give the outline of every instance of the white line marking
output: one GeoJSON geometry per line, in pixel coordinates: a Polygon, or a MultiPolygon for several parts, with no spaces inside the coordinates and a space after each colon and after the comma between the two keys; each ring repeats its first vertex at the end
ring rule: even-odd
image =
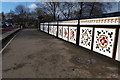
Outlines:
{"type": "Polygon", "coordinates": [[[16,34],[5,46],[0,52],[0,55],[4,50],[12,41],[14,39],[18,33],[16,33],[16,34]]]}
{"type": "MultiPolygon", "coordinates": [[[[12,41],[18,34],[17,32],[11,40],[10,38],[10,40],[0,52],[0,55],[1,55],[4,50],[12,41]]],[[[2,74],[0,74],[0,79],[2,79],[2,74]]],[[[0,73],[2,73],[2,68],[1,66],[0,73]]],[[[3,61],[1,60],[2,58],[2,56],[0,56],[1,58],[0,60],[3,61]]],[[[1,61],[0,64],[2,65],[1,61]]]]}

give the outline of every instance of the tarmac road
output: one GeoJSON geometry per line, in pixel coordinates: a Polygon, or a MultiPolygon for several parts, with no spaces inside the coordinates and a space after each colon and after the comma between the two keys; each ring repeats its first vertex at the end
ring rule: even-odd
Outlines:
{"type": "Polygon", "coordinates": [[[38,31],[35,29],[24,29],[20,31],[8,47],[4,50],[2,54],[3,70],[3,78],[118,78],[118,63],[113,60],[110,59],[95,53],[88,50],[72,44],[56,38],[45,33],[38,31]]]}

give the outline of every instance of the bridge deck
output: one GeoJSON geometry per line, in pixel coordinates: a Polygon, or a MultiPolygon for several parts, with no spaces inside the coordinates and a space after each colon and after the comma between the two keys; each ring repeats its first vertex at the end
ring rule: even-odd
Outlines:
{"type": "Polygon", "coordinates": [[[112,64],[112,60],[103,56],[101,56],[95,53],[85,49],[72,44],[53,37],[49,35],[42,32],[38,31],[35,29],[22,29],[24,30],[20,31],[11,43],[3,52],[3,78],[117,78],[118,76],[118,67],[117,63],[113,61],[113,63],[112,64]]]}

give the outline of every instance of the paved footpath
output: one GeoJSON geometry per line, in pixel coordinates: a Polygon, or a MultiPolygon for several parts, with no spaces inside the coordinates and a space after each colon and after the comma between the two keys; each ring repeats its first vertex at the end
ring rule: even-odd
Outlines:
{"type": "Polygon", "coordinates": [[[118,78],[118,64],[116,63],[112,60],[103,56],[97,54],[88,50],[72,44],[56,38],[45,33],[39,31],[35,29],[24,29],[20,31],[7,48],[3,51],[2,55],[3,59],[3,78],[118,78]]]}

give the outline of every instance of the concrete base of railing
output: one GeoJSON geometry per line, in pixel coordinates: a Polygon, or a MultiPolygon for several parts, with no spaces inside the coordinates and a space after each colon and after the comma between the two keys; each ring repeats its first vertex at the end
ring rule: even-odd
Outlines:
{"type": "Polygon", "coordinates": [[[0,35],[0,41],[6,38],[10,35],[14,33],[19,30],[21,29],[19,28],[13,30],[0,35]]]}

